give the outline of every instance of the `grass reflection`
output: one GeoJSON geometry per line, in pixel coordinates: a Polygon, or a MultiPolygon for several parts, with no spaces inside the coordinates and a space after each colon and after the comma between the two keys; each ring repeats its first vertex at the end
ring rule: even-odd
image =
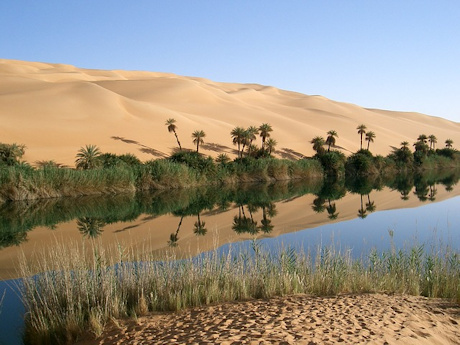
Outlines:
{"type": "MultiPolygon", "coordinates": [[[[381,189],[385,186],[399,191],[403,200],[409,200],[414,194],[420,201],[435,201],[440,183],[448,192],[459,181],[460,169],[448,172],[430,172],[423,174],[401,174],[384,178],[380,176],[358,177],[343,179],[335,177],[325,179],[324,184],[319,181],[292,181],[280,183],[241,184],[234,186],[213,185],[208,187],[159,191],[152,193],[130,193],[107,197],[98,197],[62,198],[0,203],[0,248],[17,245],[27,240],[27,232],[38,226],[44,226],[54,230],[60,223],[78,219],[78,227],[83,236],[95,238],[101,234],[104,226],[118,222],[126,222],[133,221],[143,214],[153,217],[169,214],[179,217],[181,221],[185,217],[198,217],[194,227],[194,233],[200,236],[207,233],[206,225],[200,217],[205,211],[224,212],[232,207],[239,208],[238,213],[233,220],[236,233],[246,233],[255,234],[259,232],[268,233],[273,230],[272,220],[275,212],[274,203],[283,200],[290,200],[306,194],[316,194],[312,207],[315,212],[327,212],[327,218],[332,220],[337,219],[340,212],[335,201],[341,199],[348,191],[361,195],[358,216],[363,218],[376,210],[377,206],[371,199],[372,191],[381,189]],[[253,214],[262,209],[262,217],[256,218],[253,214]]],[[[177,246],[180,226],[171,236],[168,243],[177,246]]]]}

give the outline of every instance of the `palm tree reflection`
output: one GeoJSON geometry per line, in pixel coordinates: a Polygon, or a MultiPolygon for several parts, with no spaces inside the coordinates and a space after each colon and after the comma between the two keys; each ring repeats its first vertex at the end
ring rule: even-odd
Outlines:
{"type": "Polygon", "coordinates": [[[180,230],[184,216],[181,216],[178,226],[175,233],[171,233],[170,236],[169,240],[167,242],[168,246],[171,247],[177,247],[178,245],[178,243],[177,243],[179,239],[178,234],[180,230]]]}
{"type": "Polygon", "coordinates": [[[196,236],[203,236],[207,233],[207,229],[205,227],[206,223],[200,219],[200,213],[198,213],[197,216],[197,220],[194,224],[194,228],[193,230],[196,236]]]}
{"type": "Polygon", "coordinates": [[[77,227],[80,232],[85,237],[92,238],[96,238],[102,234],[103,230],[102,228],[106,225],[105,222],[100,219],[92,217],[82,217],[77,219],[77,227]]]}
{"type": "Polygon", "coordinates": [[[360,194],[361,207],[360,208],[358,211],[358,217],[363,219],[367,217],[367,210],[368,209],[364,208],[363,201],[363,194],[360,194]]]}
{"type": "Polygon", "coordinates": [[[331,199],[328,199],[328,205],[326,208],[328,214],[328,218],[332,220],[337,219],[339,213],[336,212],[336,203],[331,203],[331,199]]]}

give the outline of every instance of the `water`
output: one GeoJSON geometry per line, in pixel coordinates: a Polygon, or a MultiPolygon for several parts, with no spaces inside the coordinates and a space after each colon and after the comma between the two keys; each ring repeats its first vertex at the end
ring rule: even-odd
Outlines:
{"type": "Polygon", "coordinates": [[[379,180],[329,181],[324,184],[301,182],[280,183],[269,185],[248,185],[231,188],[212,187],[193,190],[167,191],[149,194],[119,195],[110,198],[89,197],[9,203],[0,206],[0,296],[7,291],[0,318],[0,344],[20,344],[23,309],[19,299],[15,281],[7,279],[18,278],[15,267],[19,253],[23,252],[28,260],[33,260],[33,252],[43,250],[58,242],[85,241],[96,238],[108,246],[119,243],[141,248],[146,242],[152,249],[160,252],[172,248],[180,254],[193,255],[216,248],[224,249],[237,243],[247,247],[254,238],[266,247],[292,246],[298,248],[314,248],[318,245],[328,246],[332,243],[344,250],[351,250],[353,256],[358,257],[372,249],[385,250],[393,246],[400,248],[423,244],[428,251],[432,247],[449,245],[455,250],[460,250],[460,189],[457,185],[458,175],[450,174],[442,176],[413,176],[386,181],[379,180]]]}

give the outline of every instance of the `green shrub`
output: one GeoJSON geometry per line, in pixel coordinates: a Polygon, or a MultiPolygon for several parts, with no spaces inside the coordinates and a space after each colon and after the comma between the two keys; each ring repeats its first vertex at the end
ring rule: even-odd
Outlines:
{"type": "Polygon", "coordinates": [[[321,153],[315,155],[315,158],[319,160],[323,167],[326,174],[331,175],[339,175],[343,174],[345,170],[345,166],[346,158],[344,154],[338,151],[331,151],[329,152],[321,153]]]}
{"type": "Polygon", "coordinates": [[[184,164],[188,167],[194,170],[196,174],[201,175],[208,177],[215,177],[217,170],[217,168],[212,158],[199,153],[194,151],[180,151],[173,154],[169,159],[171,161],[177,163],[184,164]]]}
{"type": "Polygon", "coordinates": [[[0,143],[0,168],[2,165],[7,166],[14,166],[19,164],[21,159],[25,152],[25,145],[19,144],[8,144],[0,143]]]}
{"type": "Polygon", "coordinates": [[[378,174],[379,171],[375,163],[375,159],[370,151],[363,149],[350,156],[347,160],[345,166],[347,174],[352,175],[365,175],[378,174]]]}

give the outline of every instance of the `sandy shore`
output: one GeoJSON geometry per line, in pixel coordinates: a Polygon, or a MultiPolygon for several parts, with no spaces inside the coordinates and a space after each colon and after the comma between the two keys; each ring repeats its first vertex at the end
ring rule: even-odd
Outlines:
{"type": "Polygon", "coordinates": [[[344,295],[334,297],[315,297],[302,295],[274,298],[267,300],[257,300],[196,308],[176,313],[157,313],[134,320],[122,320],[108,326],[106,331],[96,340],[87,339],[79,342],[80,345],[105,344],[235,344],[331,344],[339,343],[348,344],[460,344],[460,307],[445,300],[410,296],[374,294],[344,295]]]}

